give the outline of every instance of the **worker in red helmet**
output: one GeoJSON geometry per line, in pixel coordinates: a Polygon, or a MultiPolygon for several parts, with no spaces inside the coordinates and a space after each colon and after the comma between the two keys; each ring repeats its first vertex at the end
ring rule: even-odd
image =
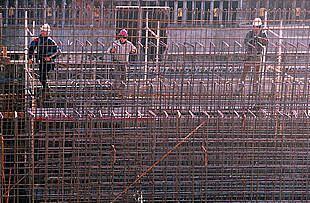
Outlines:
{"type": "Polygon", "coordinates": [[[133,43],[128,40],[128,32],[126,29],[122,29],[118,34],[118,39],[113,42],[111,47],[108,50],[109,53],[112,54],[112,59],[114,67],[114,69],[112,77],[114,80],[113,88],[119,92],[117,93],[123,92],[124,89],[126,85],[126,78],[129,61],[129,55],[131,54],[135,54],[137,53],[137,49],[133,44],[133,43]]]}
{"type": "Polygon", "coordinates": [[[244,43],[246,58],[245,56],[244,66],[240,81],[239,83],[238,92],[241,92],[245,85],[245,82],[246,76],[252,67],[254,67],[254,85],[253,87],[254,91],[257,91],[259,83],[259,79],[260,69],[263,57],[264,52],[264,48],[267,46],[268,42],[267,33],[266,35],[266,30],[263,30],[262,25],[262,20],[259,18],[255,18],[253,21],[252,26],[252,30],[251,30],[247,33],[245,39],[244,38],[244,43]]]}
{"type": "Polygon", "coordinates": [[[137,52],[137,48],[128,40],[128,31],[125,29],[123,29],[119,32],[118,37],[119,39],[113,42],[111,47],[110,47],[109,51],[112,55],[112,57],[113,61],[122,62],[129,62],[129,54],[133,54],[137,52]]]}

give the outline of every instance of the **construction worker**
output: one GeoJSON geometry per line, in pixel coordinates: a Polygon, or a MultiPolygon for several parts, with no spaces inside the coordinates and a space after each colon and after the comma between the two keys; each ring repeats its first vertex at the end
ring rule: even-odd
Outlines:
{"type": "Polygon", "coordinates": [[[39,37],[34,38],[31,42],[28,50],[29,64],[33,64],[33,60],[34,54],[35,56],[35,60],[39,63],[39,79],[43,87],[43,93],[45,93],[48,88],[47,79],[47,75],[49,71],[54,69],[54,64],[53,62],[56,57],[60,54],[60,50],[55,41],[49,36],[51,31],[49,24],[43,24],[40,28],[40,33],[39,37]],[[35,54],[34,53],[36,49],[36,54],[35,54]]]}
{"type": "Polygon", "coordinates": [[[247,73],[250,71],[251,67],[255,67],[254,80],[254,87],[257,91],[259,80],[260,68],[263,57],[264,47],[266,47],[268,43],[267,35],[265,30],[262,29],[262,20],[259,18],[255,18],[253,21],[253,29],[248,32],[244,40],[244,44],[246,55],[244,63],[244,67],[243,70],[239,84],[238,92],[241,92],[243,88],[245,85],[245,81],[247,73]]]}
{"type": "Polygon", "coordinates": [[[118,39],[113,42],[111,47],[108,50],[109,53],[112,54],[112,60],[114,64],[114,69],[113,74],[112,76],[115,81],[112,87],[116,90],[121,91],[123,90],[125,86],[127,70],[129,62],[129,55],[131,54],[135,54],[137,53],[137,49],[133,44],[133,43],[128,40],[128,32],[126,29],[122,29],[118,34],[118,39]]]}

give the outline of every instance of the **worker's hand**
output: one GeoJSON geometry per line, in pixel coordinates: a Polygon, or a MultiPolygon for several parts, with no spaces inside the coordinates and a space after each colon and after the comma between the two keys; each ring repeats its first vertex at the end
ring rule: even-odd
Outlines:
{"type": "Polygon", "coordinates": [[[116,51],[117,50],[113,47],[112,49],[111,47],[110,53],[115,53],[116,51]]]}
{"type": "Polygon", "coordinates": [[[49,57],[44,57],[44,60],[47,62],[51,61],[51,58],[49,57]]]}
{"type": "Polygon", "coordinates": [[[263,42],[268,42],[268,39],[266,38],[261,38],[259,39],[263,42]]]}
{"type": "Polygon", "coordinates": [[[260,46],[266,46],[268,44],[268,40],[269,39],[265,38],[260,37],[259,39],[258,37],[258,43],[262,45],[260,46]]]}
{"type": "Polygon", "coordinates": [[[31,59],[29,59],[28,62],[28,64],[33,64],[33,60],[31,59]]]}

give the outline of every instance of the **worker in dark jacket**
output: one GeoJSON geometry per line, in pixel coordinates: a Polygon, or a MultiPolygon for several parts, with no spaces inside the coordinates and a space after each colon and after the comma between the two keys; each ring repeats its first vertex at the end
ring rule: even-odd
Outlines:
{"type": "Polygon", "coordinates": [[[47,75],[49,71],[54,69],[54,65],[53,62],[56,57],[60,54],[60,50],[55,41],[49,36],[51,31],[49,24],[45,24],[41,26],[40,31],[40,36],[33,39],[31,42],[28,50],[29,64],[32,64],[34,55],[36,60],[39,64],[39,79],[43,87],[43,92],[47,91],[48,86],[47,81],[47,75]],[[36,54],[34,53],[35,51],[36,49],[36,54]]]}
{"type": "Polygon", "coordinates": [[[244,64],[244,68],[241,77],[239,84],[239,88],[238,91],[241,91],[243,89],[245,82],[246,76],[252,67],[256,68],[255,69],[254,80],[254,84],[256,88],[258,85],[259,80],[260,68],[264,52],[264,48],[267,46],[268,42],[266,31],[262,29],[262,20],[259,18],[255,18],[253,22],[253,29],[248,32],[244,40],[244,43],[246,55],[244,64]]]}

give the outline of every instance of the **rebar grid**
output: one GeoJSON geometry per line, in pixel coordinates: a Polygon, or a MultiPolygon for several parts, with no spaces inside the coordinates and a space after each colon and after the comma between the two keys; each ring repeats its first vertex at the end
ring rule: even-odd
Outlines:
{"type": "Polygon", "coordinates": [[[58,7],[51,11],[41,8],[24,8],[12,9],[2,9],[1,28],[2,55],[1,60],[0,106],[1,166],[0,202],[158,202],[303,201],[309,201],[309,111],[308,107],[309,91],[309,27],[308,10],[288,10],[284,9],[268,10],[247,10],[238,9],[226,11],[216,10],[222,18],[200,18],[194,17],[196,11],[175,10],[164,7],[116,7],[112,9],[99,6],[99,13],[87,11],[79,13],[76,9],[58,7]],[[61,48],[62,53],[55,62],[55,69],[48,73],[49,92],[42,94],[42,86],[38,79],[38,64],[26,63],[28,43],[39,31],[39,26],[44,22],[50,23],[53,37],[61,48]],[[260,64],[259,83],[254,83],[254,69],[247,74],[243,91],[236,91],[244,65],[245,54],[243,41],[246,33],[250,29],[253,18],[258,16],[262,17],[269,41],[264,58],[260,64]],[[113,76],[119,64],[112,60],[108,48],[121,28],[128,28],[129,38],[138,49],[138,53],[130,56],[124,87],[120,93],[114,88],[115,80],[113,76]],[[10,61],[6,56],[6,47],[10,61]]]}

